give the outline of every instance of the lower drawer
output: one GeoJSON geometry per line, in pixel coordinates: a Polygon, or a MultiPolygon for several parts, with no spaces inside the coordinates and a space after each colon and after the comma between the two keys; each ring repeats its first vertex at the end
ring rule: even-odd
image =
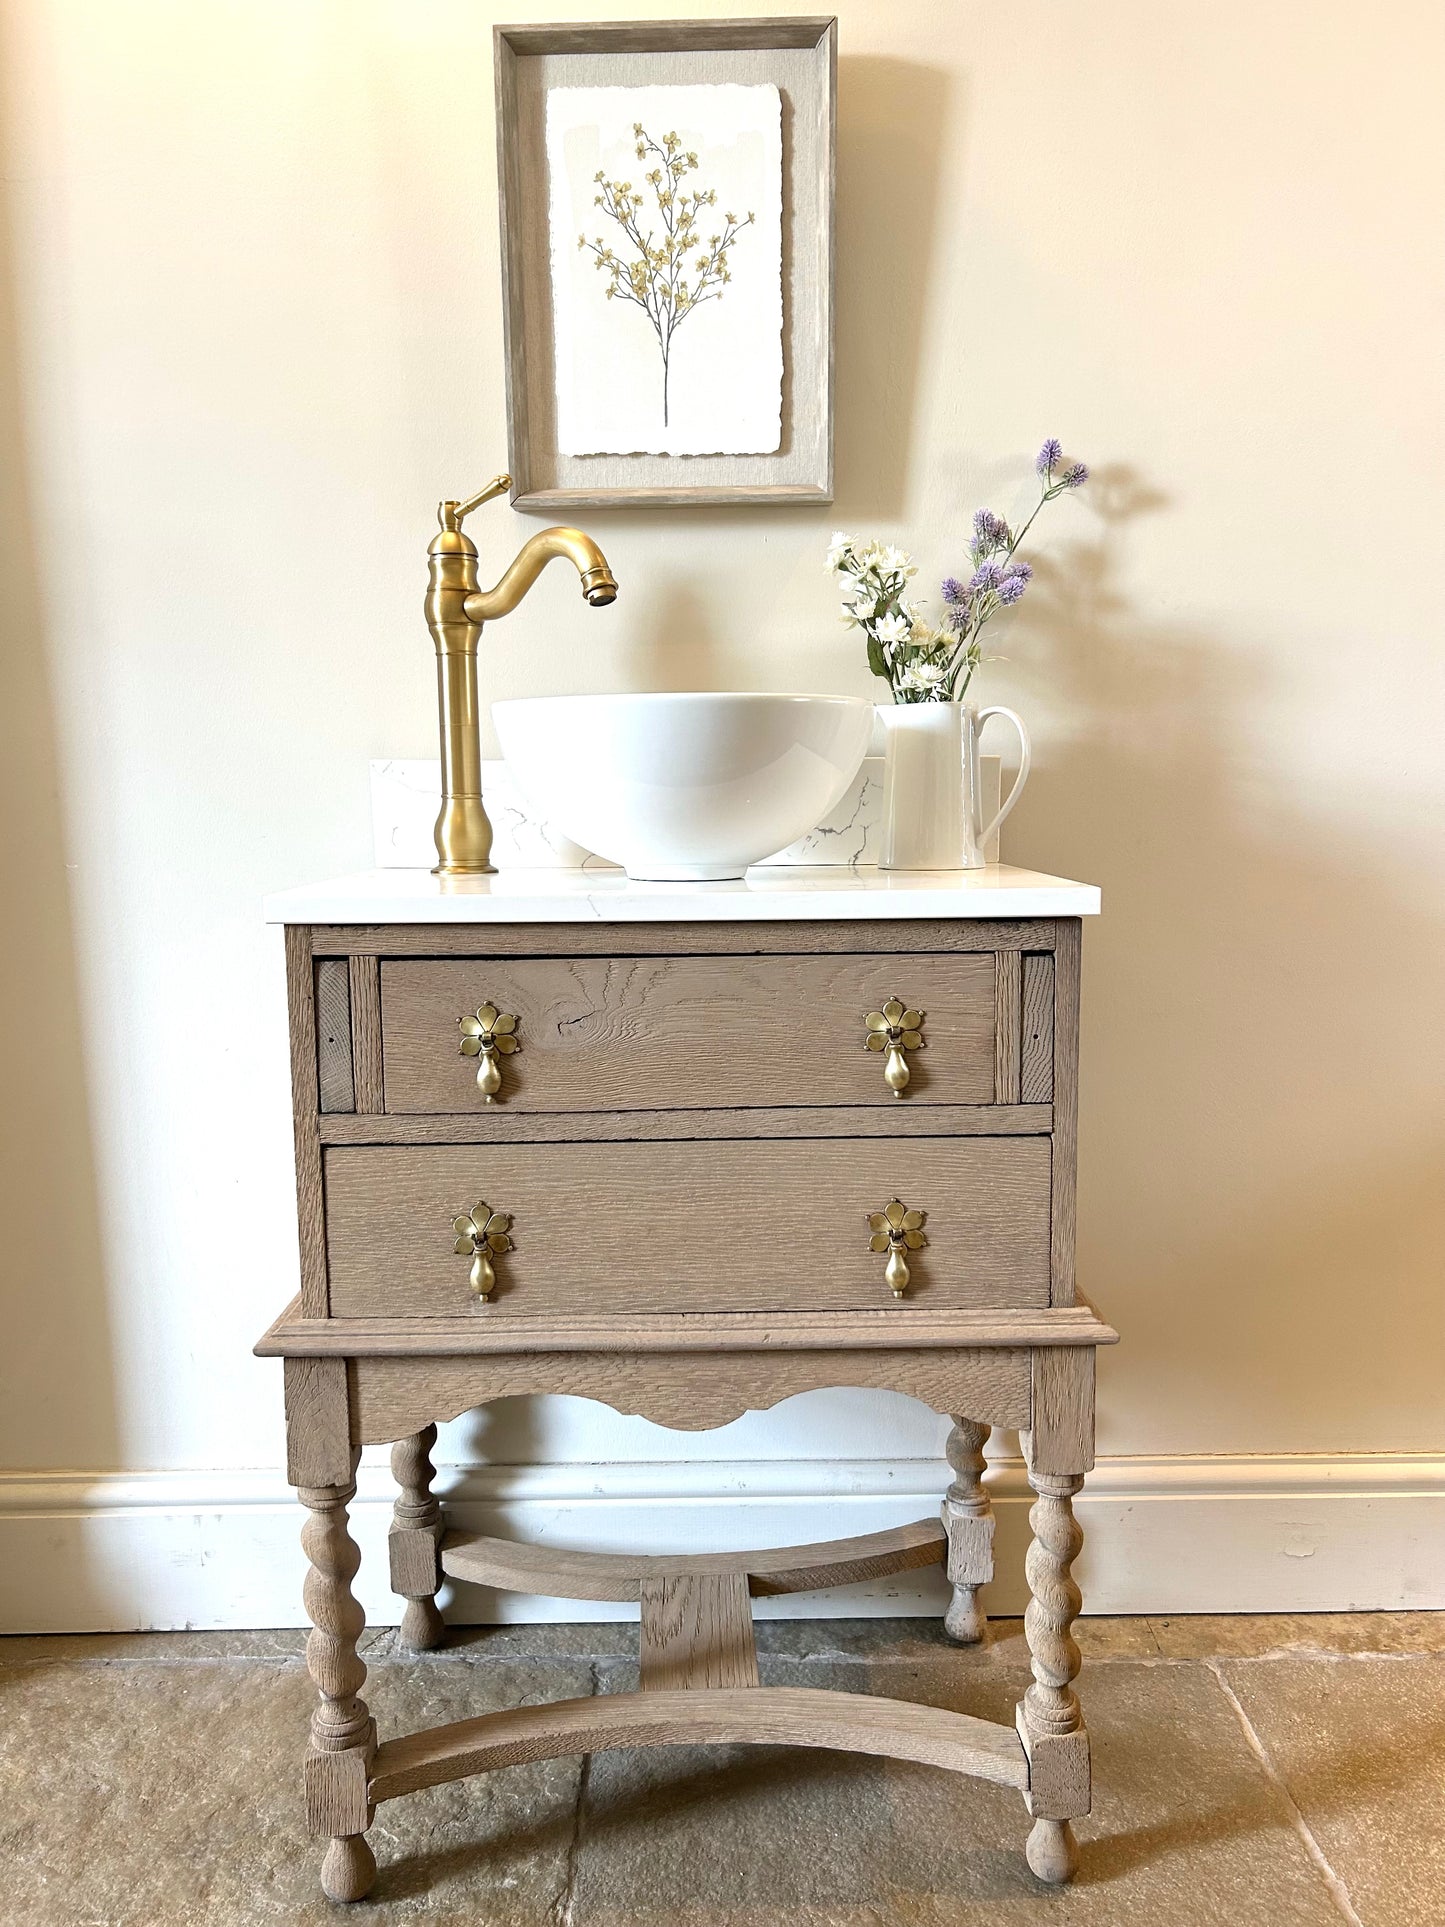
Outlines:
{"type": "Polygon", "coordinates": [[[334,1147],[326,1153],[325,1173],[330,1302],[333,1316],[455,1316],[471,1304],[468,1258],[456,1255],[453,1220],[482,1202],[511,1216],[514,1249],[496,1259],[498,1282],[492,1301],[511,1313],[737,1311],[879,1308],[896,1302],[883,1277],[888,1257],[870,1251],[867,1218],[896,1198],[925,1214],[926,1249],[911,1255],[907,1301],[935,1309],[1047,1305],[1049,1292],[1050,1143],[1045,1137],[809,1140],[414,1147],[334,1147]]]}

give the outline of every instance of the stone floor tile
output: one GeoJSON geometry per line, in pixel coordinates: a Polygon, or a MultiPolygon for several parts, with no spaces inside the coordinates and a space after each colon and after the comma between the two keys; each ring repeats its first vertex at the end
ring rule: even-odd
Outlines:
{"type": "MultiPolygon", "coordinates": [[[[802,1659],[840,1659],[857,1657],[890,1660],[1022,1652],[1024,1643],[1022,1618],[990,1620],[987,1647],[961,1649],[944,1631],[940,1620],[926,1619],[863,1619],[758,1620],[757,1641],[759,1653],[789,1654],[802,1659]]],[[[1148,1619],[1140,1616],[1083,1618],[1076,1622],[1075,1635],[1085,1659],[1123,1656],[1148,1658],[1158,1656],[1159,1648],[1148,1619]]]]}
{"type": "Polygon", "coordinates": [[[1162,1654],[1182,1658],[1254,1657],[1284,1651],[1367,1653],[1445,1652],[1445,1612],[1337,1613],[1154,1617],[1149,1621],[1162,1654]]]}
{"type": "Polygon", "coordinates": [[[1445,1803],[1445,1655],[1416,1655],[1396,1657],[1288,1658],[1222,1664],[1221,1668],[1334,1873],[1344,1882],[1355,1910],[1368,1927],[1431,1927],[1445,1919],[1445,1835],[1440,1826],[1445,1803]]]}
{"type": "Polygon", "coordinates": [[[504,1626],[449,1626],[446,1645],[440,1651],[470,1659],[635,1657],[638,1644],[638,1626],[636,1616],[629,1621],[606,1621],[504,1626]]]}
{"type": "MultiPolygon", "coordinates": [[[[6,1867],[0,1918],[21,1927],[309,1927],[341,1918],[319,1892],[320,1843],[307,1838],[301,1816],[299,1768],[314,1693],[302,1665],[237,1661],[157,1666],[33,1666],[0,1673],[0,1863],[6,1867]]],[[[557,1917],[567,1887],[580,1761],[558,1760],[426,1791],[381,1807],[370,1836],[380,1866],[365,1927],[417,1920],[441,1927],[484,1921],[491,1927],[536,1927],[557,1917]]],[[[512,1704],[586,1694],[593,1675],[585,1664],[553,1660],[543,1663],[379,1665],[367,1693],[385,1735],[512,1704]]]]}
{"type": "MultiPolygon", "coordinates": [[[[189,1661],[219,1658],[298,1659],[304,1656],[307,1629],[185,1631],[73,1635],[0,1635],[0,1669],[39,1662],[49,1665],[68,1662],[136,1662],[155,1665],[175,1658],[189,1661]]],[[[368,1642],[385,1639],[391,1628],[368,1629],[368,1642]]]]}
{"type": "MultiPolygon", "coordinates": [[[[1330,1893],[1213,1676],[1203,1666],[1118,1659],[1083,1676],[1096,1762],[1096,1813],[1078,1825],[1085,1858],[1077,1883],[1057,1894],[1034,1881],[1022,1856],[1028,1821],[1017,1793],[907,1764],[791,1748],[676,1749],[595,1755],[590,1765],[578,1842],[570,1921],[574,1927],[849,1927],[1040,1927],[1302,1927],[1341,1927],[1330,1893]]],[[[1008,1721],[1028,1675],[997,1653],[989,1665],[933,1656],[909,1664],[764,1658],[764,1681],[885,1692],[1008,1721]]],[[[600,1668],[609,1691],[626,1686],[630,1668],[600,1668]]]]}

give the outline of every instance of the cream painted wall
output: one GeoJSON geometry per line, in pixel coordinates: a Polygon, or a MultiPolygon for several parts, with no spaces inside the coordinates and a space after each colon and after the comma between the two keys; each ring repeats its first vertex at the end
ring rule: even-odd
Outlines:
{"type": "MultiPolygon", "coordinates": [[[[1011,858],[1101,882],[1107,914],[1086,941],[1080,1274],[1126,1336],[1102,1378],[1102,1449],[1131,1458],[1445,1453],[1441,991],[1445,941],[1445,360],[1445,123],[1437,110],[1445,15],[1431,0],[1340,6],[1025,0],[1007,11],[941,0],[840,0],[838,504],[829,511],[593,515],[624,590],[614,611],[589,615],[554,573],[488,645],[490,693],[713,684],[869,691],[820,565],[831,526],[871,530],[913,546],[931,575],[956,562],[973,506],[1019,507],[1028,454],[1047,431],[1096,465],[1097,483],[1048,522],[1040,577],[984,687],[1032,719],[1037,774],[1009,830],[1011,858]]],[[[257,920],[263,890],[368,861],[367,758],[431,753],[433,668],[418,609],[434,501],[470,490],[505,460],[489,46],[492,20],[606,15],[557,0],[11,0],[5,12],[9,243],[3,698],[7,936],[3,949],[6,1390],[0,1453],[26,1506],[27,1470],[68,1469],[70,1497],[112,1470],[217,1472],[280,1463],[280,1374],[248,1353],[295,1280],[279,942],[257,920]]],[[[817,1399],[692,1442],[579,1407],[500,1412],[452,1441],[508,1459],[728,1460],[936,1460],[939,1423],[900,1400],[817,1399]]],[[[502,560],[536,524],[494,506],[476,524],[484,553],[502,560]]],[[[705,16],[735,9],[667,0],[631,12],[705,16]]],[[[1131,1598],[1157,1601],[1146,1553],[1131,1598]]],[[[135,1613],[165,1616],[161,1579],[135,1613]]]]}

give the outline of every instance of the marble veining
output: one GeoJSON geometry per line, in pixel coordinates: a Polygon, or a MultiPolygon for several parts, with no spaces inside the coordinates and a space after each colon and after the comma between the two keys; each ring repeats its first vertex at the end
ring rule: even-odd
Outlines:
{"type": "MultiPolygon", "coordinates": [[[[435,860],[433,829],[440,803],[440,765],[437,759],[376,759],[369,764],[375,865],[379,868],[430,868],[435,860]]],[[[498,869],[573,868],[610,872],[620,868],[578,846],[527,801],[506,761],[494,758],[483,763],[483,788],[494,831],[492,858],[498,869]]],[[[876,865],[880,857],[883,813],[883,757],[869,755],[846,795],[828,818],[764,863],[768,867],[876,865]]],[[[981,760],[982,809],[986,818],[997,812],[1001,777],[1001,759],[985,755],[981,760]]],[[[1001,860],[997,832],[984,851],[990,864],[1001,860]]]]}

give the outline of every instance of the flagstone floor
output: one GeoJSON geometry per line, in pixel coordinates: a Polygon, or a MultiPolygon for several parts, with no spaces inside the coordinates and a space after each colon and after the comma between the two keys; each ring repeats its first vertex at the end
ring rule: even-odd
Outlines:
{"type": "MultiPolygon", "coordinates": [[[[1081,1621],[1079,1631],[1097,1791],[1077,1883],[1058,1893],[1035,1882],[1022,1859],[1026,1820],[1017,1794],[922,1767],[811,1751],[676,1748],[547,1762],[421,1793],[382,1807],[371,1835],[380,1868],[372,1899],[350,1910],[328,1906],[317,1886],[318,1849],[301,1828],[297,1762],[311,1699],[299,1632],[0,1638],[0,1923],[20,1927],[243,1927],[341,1920],[567,1927],[1084,1927],[1434,1927],[1445,1922],[1445,1613],[1081,1621]]],[[[368,1698],[385,1734],[516,1703],[626,1690],[635,1684],[636,1627],[607,1624],[460,1630],[444,1650],[417,1660],[398,1652],[390,1630],[367,1635],[368,1698]]],[[[763,1682],[877,1691],[1006,1719],[1027,1677],[1020,1623],[996,1621],[986,1649],[958,1650],[929,1621],[763,1621],[758,1628],[763,1682]]]]}

